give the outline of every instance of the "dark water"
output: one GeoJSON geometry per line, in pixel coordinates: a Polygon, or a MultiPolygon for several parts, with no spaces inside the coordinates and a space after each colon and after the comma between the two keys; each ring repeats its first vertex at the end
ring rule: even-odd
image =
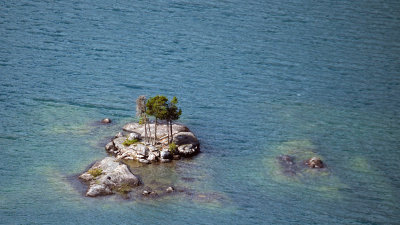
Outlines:
{"type": "Polygon", "coordinates": [[[1,1],[0,9],[0,224],[109,224],[113,223],[176,224],[394,224],[400,222],[400,125],[399,120],[400,98],[400,3],[395,1],[97,1],[1,1]],[[97,199],[85,198],[74,176],[84,170],[89,164],[106,156],[101,143],[116,132],[121,125],[133,119],[135,98],[143,94],[150,96],[158,94],[178,97],[183,111],[181,122],[185,123],[200,137],[203,153],[193,159],[159,167],[152,166],[131,168],[147,181],[158,181],[190,189],[190,194],[150,200],[140,199],[124,200],[117,196],[97,199]],[[309,171],[293,176],[283,175],[275,157],[288,153],[295,155],[298,160],[314,154],[321,156],[329,167],[321,173],[309,171]],[[109,116],[116,122],[109,126],[96,126],[95,121],[109,116]]]}

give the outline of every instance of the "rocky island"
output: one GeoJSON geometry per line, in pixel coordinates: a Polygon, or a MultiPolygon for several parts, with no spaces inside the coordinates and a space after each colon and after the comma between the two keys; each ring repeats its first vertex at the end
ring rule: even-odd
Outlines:
{"type": "MultiPolygon", "coordinates": [[[[146,101],[145,96],[140,96],[137,101],[137,114],[140,118],[140,122],[133,122],[125,124],[119,132],[105,146],[105,150],[111,155],[95,163],[90,169],[79,176],[81,180],[88,184],[88,189],[85,196],[92,197],[117,193],[126,193],[131,191],[135,187],[141,184],[140,179],[130,171],[123,161],[132,160],[145,164],[156,163],[160,164],[171,162],[171,160],[178,160],[182,158],[193,156],[200,152],[200,143],[196,136],[191,132],[187,126],[173,122],[171,120],[177,120],[181,114],[181,110],[176,107],[177,99],[175,98],[170,102],[163,96],[157,96],[146,101]],[[155,121],[151,122],[148,116],[155,116],[155,121]]],[[[169,187],[164,191],[167,193],[173,192],[174,187],[169,187]]],[[[143,192],[143,195],[152,194],[149,192],[143,192]]]]}

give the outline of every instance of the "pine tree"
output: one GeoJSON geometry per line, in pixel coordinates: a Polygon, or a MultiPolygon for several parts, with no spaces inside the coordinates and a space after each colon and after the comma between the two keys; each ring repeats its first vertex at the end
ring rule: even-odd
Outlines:
{"type": "Polygon", "coordinates": [[[181,114],[182,114],[182,110],[177,107],[178,101],[178,99],[174,96],[171,102],[167,103],[167,107],[166,114],[164,118],[166,120],[167,120],[168,139],[168,143],[171,143],[173,138],[172,127],[172,122],[179,119],[181,114]]]}
{"type": "Polygon", "coordinates": [[[146,114],[150,116],[154,116],[155,118],[155,122],[154,145],[156,144],[157,140],[157,123],[158,119],[165,119],[168,112],[167,110],[168,106],[167,101],[168,103],[168,99],[164,96],[157,95],[157,96],[148,99],[146,106],[147,107],[146,114]]]}
{"type": "Polygon", "coordinates": [[[168,116],[170,128],[171,138],[172,139],[168,142],[171,143],[173,138],[172,129],[172,122],[179,119],[182,113],[182,111],[181,109],[177,107],[178,101],[177,97],[175,96],[174,96],[169,105],[168,110],[168,116]]]}

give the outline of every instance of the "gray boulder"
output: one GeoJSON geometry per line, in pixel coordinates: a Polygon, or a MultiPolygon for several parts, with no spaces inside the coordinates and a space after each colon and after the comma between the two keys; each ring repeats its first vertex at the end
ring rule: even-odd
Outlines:
{"type": "Polygon", "coordinates": [[[156,156],[152,153],[150,153],[147,159],[148,161],[153,162],[157,160],[156,156]]]}
{"type": "Polygon", "coordinates": [[[135,148],[138,155],[148,156],[149,154],[149,148],[146,146],[142,144],[137,144],[135,148]]]}
{"type": "Polygon", "coordinates": [[[199,152],[199,148],[198,145],[188,144],[183,144],[185,145],[181,145],[178,147],[178,151],[179,155],[187,157],[190,156],[197,154],[199,152]]]}
{"type": "Polygon", "coordinates": [[[141,136],[139,133],[133,132],[129,134],[128,139],[129,140],[139,140],[141,136]]]}
{"type": "Polygon", "coordinates": [[[161,151],[160,155],[161,159],[172,159],[173,157],[171,153],[168,151],[165,150],[161,151]]]}
{"type": "Polygon", "coordinates": [[[191,144],[194,146],[198,146],[199,144],[199,142],[196,136],[191,132],[179,132],[173,136],[173,141],[176,145],[180,146],[179,145],[191,144]]]}
{"type": "Polygon", "coordinates": [[[121,150],[127,147],[127,145],[126,147],[123,143],[125,142],[126,138],[124,137],[118,137],[120,138],[115,138],[113,141],[114,145],[116,149],[121,150]]]}
{"type": "Polygon", "coordinates": [[[102,160],[94,164],[87,172],[83,173],[80,177],[83,181],[89,182],[89,187],[85,196],[94,197],[101,195],[107,195],[115,193],[120,187],[128,186],[131,187],[137,186],[141,183],[138,178],[130,172],[127,166],[118,162],[116,162],[114,157],[107,157],[102,160]]]}
{"type": "Polygon", "coordinates": [[[108,151],[114,151],[115,147],[113,142],[108,142],[110,143],[106,144],[105,148],[107,152],[108,151]]]}
{"type": "Polygon", "coordinates": [[[123,132],[119,132],[113,137],[116,138],[123,137],[124,136],[123,132]]]}

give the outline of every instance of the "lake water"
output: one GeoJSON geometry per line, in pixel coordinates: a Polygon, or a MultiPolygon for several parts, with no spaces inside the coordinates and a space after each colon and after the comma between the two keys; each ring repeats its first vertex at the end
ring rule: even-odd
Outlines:
{"type": "Polygon", "coordinates": [[[304,224],[394,224],[400,221],[400,5],[399,1],[236,1],[69,1],[1,1],[0,11],[0,224],[304,224]],[[136,98],[143,94],[149,96],[160,94],[178,97],[183,113],[180,122],[187,124],[200,139],[202,153],[191,159],[163,165],[131,166],[132,172],[139,175],[147,184],[160,182],[183,188],[189,193],[154,199],[111,197],[89,198],[83,196],[83,187],[75,177],[92,163],[107,156],[103,144],[125,123],[134,120],[136,98]],[[289,176],[283,173],[275,158],[283,154],[293,154],[297,160],[313,154],[321,156],[328,167],[323,172],[309,171],[289,176]],[[105,117],[113,119],[113,124],[102,126],[95,123],[105,117]]]}

